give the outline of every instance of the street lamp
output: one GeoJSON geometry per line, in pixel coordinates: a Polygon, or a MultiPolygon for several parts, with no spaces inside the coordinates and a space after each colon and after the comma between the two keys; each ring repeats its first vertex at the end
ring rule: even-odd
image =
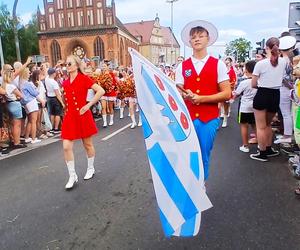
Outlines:
{"type": "Polygon", "coordinates": [[[1,64],[1,68],[3,68],[4,62],[3,50],[2,43],[2,29],[0,26],[0,56],[1,64]]]}
{"type": "Polygon", "coordinates": [[[177,0],[166,0],[166,2],[171,4],[171,35],[172,33],[171,42],[171,63],[170,63],[172,66],[172,59],[173,55],[172,57],[173,49],[173,3],[179,1],[177,0]]]}

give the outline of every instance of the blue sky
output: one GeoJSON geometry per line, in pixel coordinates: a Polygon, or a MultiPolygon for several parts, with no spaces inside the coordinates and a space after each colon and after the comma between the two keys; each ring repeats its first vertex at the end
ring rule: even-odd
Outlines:
{"type": "MultiPolygon", "coordinates": [[[[219,31],[219,38],[216,44],[218,46],[210,49],[211,53],[215,55],[224,52],[224,44],[239,37],[243,37],[251,41],[254,48],[256,41],[273,36],[279,36],[281,32],[288,30],[288,23],[289,3],[298,1],[278,0],[267,1],[257,0],[246,1],[236,0],[224,0],[220,1],[214,0],[178,0],[174,5],[174,32],[178,41],[182,44],[180,40],[180,33],[185,24],[193,20],[200,19],[206,20],[215,24],[219,31]]],[[[166,3],[166,0],[115,0],[117,16],[123,23],[130,22],[135,22],[143,20],[153,20],[157,12],[162,26],[171,26],[171,11],[170,4],[166,3]]],[[[33,12],[36,12],[38,4],[43,12],[43,0],[19,0],[17,12],[25,24],[33,12]]],[[[0,0],[2,3],[6,4],[11,12],[12,10],[13,0],[0,0]]],[[[110,0],[106,2],[110,5],[110,0]]],[[[188,48],[186,53],[189,54],[188,48]]]]}

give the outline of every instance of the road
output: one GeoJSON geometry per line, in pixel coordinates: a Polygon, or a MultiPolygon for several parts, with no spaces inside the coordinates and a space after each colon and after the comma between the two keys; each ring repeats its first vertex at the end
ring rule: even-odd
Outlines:
{"type": "Polygon", "coordinates": [[[64,186],[67,181],[67,172],[63,159],[61,141],[57,140],[29,151],[0,160],[0,249],[157,249],[281,249],[297,250],[300,245],[300,203],[293,193],[296,183],[290,172],[285,154],[266,163],[250,160],[249,155],[238,150],[240,141],[239,128],[235,121],[236,107],[227,128],[219,130],[212,155],[210,179],[207,184],[207,192],[214,206],[202,214],[201,230],[198,236],[191,238],[165,238],[161,227],[147,158],[141,128],[132,129],[128,128],[105,141],[101,139],[130,123],[129,118],[117,121],[113,127],[102,129],[94,140],[97,153],[96,162],[96,174],[92,180],[84,181],[83,177],[86,169],[86,157],[79,141],[75,146],[76,167],[80,183],[71,191],[65,191],[64,186]]]}

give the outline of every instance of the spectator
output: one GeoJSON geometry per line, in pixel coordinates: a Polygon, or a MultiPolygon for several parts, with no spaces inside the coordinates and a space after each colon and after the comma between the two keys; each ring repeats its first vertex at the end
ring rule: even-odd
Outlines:
{"type": "Polygon", "coordinates": [[[30,76],[30,73],[28,68],[26,68],[21,71],[20,72],[20,85],[23,96],[21,100],[22,103],[25,107],[26,112],[28,116],[28,119],[25,132],[25,143],[30,143],[34,144],[42,141],[36,138],[37,128],[36,123],[37,125],[37,120],[39,109],[38,104],[38,100],[44,108],[45,104],[45,100],[43,100],[39,97],[39,93],[37,89],[33,83],[28,81],[30,76]]]}
{"type": "Polygon", "coordinates": [[[7,108],[10,116],[11,122],[11,129],[13,140],[12,149],[13,149],[23,148],[27,146],[20,143],[21,125],[21,120],[23,116],[22,113],[22,109],[21,105],[20,100],[23,96],[16,86],[12,83],[14,78],[13,72],[13,68],[8,64],[3,65],[2,74],[3,79],[2,86],[5,90],[6,94],[7,108]]]}
{"type": "Polygon", "coordinates": [[[274,37],[271,38],[266,41],[266,48],[267,58],[258,62],[255,66],[252,79],[252,87],[258,88],[257,92],[254,98],[253,103],[257,132],[257,136],[259,147],[258,153],[249,155],[252,159],[262,161],[268,161],[268,157],[279,155],[279,151],[274,150],[271,146],[273,139],[273,134],[271,126],[272,120],[279,108],[280,94],[280,88],[282,85],[283,76],[285,72],[286,63],[285,59],[279,57],[279,39],[274,37]]]}
{"type": "Polygon", "coordinates": [[[248,145],[248,125],[252,126],[254,131],[255,131],[255,122],[253,106],[253,99],[257,91],[256,89],[252,88],[251,84],[252,74],[254,69],[255,63],[255,61],[250,61],[246,63],[245,68],[245,74],[247,78],[248,79],[244,80],[240,83],[235,91],[235,97],[241,96],[238,119],[240,124],[240,125],[242,141],[243,145],[239,148],[242,152],[246,152],[248,153],[250,151],[248,145]]]}
{"type": "Polygon", "coordinates": [[[58,83],[54,79],[56,75],[56,70],[53,68],[49,68],[48,71],[48,77],[46,77],[45,82],[46,89],[47,93],[47,103],[51,122],[54,129],[51,131],[55,134],[59,134],[60,132],[59,127],[61,119],[61,117],[64,106],[60,90],[58,83]]]}
{"type": "Polygon", "coordinates": [[[292,63],[290,58],[290,54],[296,43],[296,39],[291,36],[284,36],[279,39],[280,43],[279,49],[281,50],[282,58],[284,58],[286,62],[286,67],[284,76],[283,80],[283,84],[280,89],[280,108],[283,119],[283,124],[284,132],[282,137],[274,141],[275,144],[284,143],[291,143],[292,141],[293,128],[292,113],[292,103],[290,97],[290,92],[293,88],[292,71],[292,63]]]}

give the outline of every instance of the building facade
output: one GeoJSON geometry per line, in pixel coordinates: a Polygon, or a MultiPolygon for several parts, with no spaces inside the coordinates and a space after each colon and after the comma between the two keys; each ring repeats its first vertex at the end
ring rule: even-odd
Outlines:
{"type": "Polygon", "coordinates": [[[100,60],[108,60],[115,66],[128,66],[132,63],[128,51],[128,46],[138,50],[138,40],[130,33],[116,16],[116,9],[114,0],[111,1],[111,6],[106,6],[106,0],[44,0],[44,14],[42,14],[39,8],[37,14],[39,29],[38,33],[40,54],[46,56],[46,60],[52,65],[56,64],[58,60],[65,59],[69,54],[74,54],[82,58],[96,58],[100,60]]]}
{"type": "Polygon", "coordinates": [[[164,27],[160,25],[160,21],[158,15],[155,20],[149,21],[142,21],[134,23],[130,23],[124,24],[128,31],[132,34],[139,40],[140,44],[140,53],[144,56],[155,65],[163,64],[168,65],[172,65],[176,63],[176,59],[180,54],[180,46],[174,35],[172,31],[169,27],[164,27]]]}

